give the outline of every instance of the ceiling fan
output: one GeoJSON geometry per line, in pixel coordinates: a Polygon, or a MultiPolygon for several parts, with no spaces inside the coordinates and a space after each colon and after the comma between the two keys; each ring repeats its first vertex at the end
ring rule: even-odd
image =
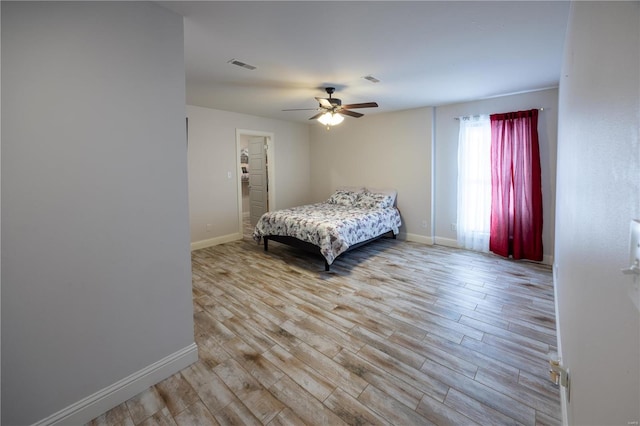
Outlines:
{"type": "Polygon", "coordinates": [[[331,87],[326,87],[325,90],[329,96],[328,98],[324,98],[314,97],[319,103],[319,108],[287,109],[282,111],[314,110],[321,111],[308,119],[311,120],[317,119],[323,124],[329,126],[339,124],[344,118],[340,115],[344,115],[356,118],[362,117],[364,114],[350,110],[354,109],[378,107],[377,102],[370,102],[342,105],[341,99],[336,98],[332,98],[332,94],[335,92],[335,88],[331,87]]]}

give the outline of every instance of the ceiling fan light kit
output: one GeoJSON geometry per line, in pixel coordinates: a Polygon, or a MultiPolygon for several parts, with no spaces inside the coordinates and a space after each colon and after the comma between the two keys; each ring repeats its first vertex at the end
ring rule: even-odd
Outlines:
{"type": "Polygon", "coordinates": [[[319,122],[327,127],[327,131],[332,126],[334,126],[340,124],[344,119],[344,117],[338,113],[326,112],[318,118],[317,119],[319,122]]]}
{"type": "MultiPolygon", "coordinates": [[[[350,109],[379,107],[376,102],[359,103],[355,104],[342,105],[341,99],[336,98],[332,98],[332,94],[335,92],[335,88],[331,87],[326,87],[325,90],[329,96],[329,98],[314,98],[319,102],[319,107],[314,109],[320,112],[308,119],[313,120],[317,119],[321,124],[325,125],[329,130],[331,126],[339,125],[344,119],[344,115],[356,118],[361,118],[364,114],[353,111],[350,109]]],[[[284,111],[307,110],[305,109],[290,109],[284,111]]]]}

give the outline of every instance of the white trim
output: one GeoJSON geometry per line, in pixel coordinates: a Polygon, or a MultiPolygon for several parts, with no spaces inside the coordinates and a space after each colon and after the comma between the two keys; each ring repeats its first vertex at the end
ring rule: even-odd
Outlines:
{"type": "MultiPolygon", "coordinates": [[[[464,249],[458,245],[458,241],[453,239],[442,237],[436,236],[433,244],[438,245],[455,248],[464,249]]],[[[553,261],[554,257],[550,255],[544,255],[543,260],[539,262],[533,261],[530,262],[536,263],[540,263],[546,265],[553,265],[553,261]]],[[[490,252],[487,253],[491,254],[490,252]]]]}
{"type": "Polygon", "coordinates": [[[440,237],[435,236],[435,244],[438,245],[450,247],[455,248],[460,248],[458,244],[457,240],[448,238],[440,237]]]}
{"type": "Polygon", "coordinates": [[[45,426],[79,424],[84,424],[159,382],[187,367],[198,360],[198,347],[193,343],[188,346],[146,367],[103,389],[37,422],[32,426],[45,426]]]}
{"type": "Polygon", "coordinates": [[[428,245],[433,245],[433,240],[431,237],[427,236],[420,235],[408,233],[403,233],[401,232],[398,236],[399,239],[412,242],[415,242],[428,245]]]}
{"type": "MultiPolygon", "coordinates": [[[[560,323],[561,319],[560,317],[561,313],[558,308],[558,271],[559,265],[555,262],[552,267],[552,271],[554,287],[554,301],[556,317],[557,352],[558,360],[562,363],[563,355],[560,323]]],[[[566,388],[561,387],[560,395],[561,397],[561,405],[562,425],[568,425],[568,401],[566,388]]]]}
{"type": "Polygon", "coordinates": [[[210,247],[225,243],[234,241],[241,240],[243,237],[241,233],[236,233],[230,234],[224,236],[216,237],[191,243],[191,251],[210,247]]]}

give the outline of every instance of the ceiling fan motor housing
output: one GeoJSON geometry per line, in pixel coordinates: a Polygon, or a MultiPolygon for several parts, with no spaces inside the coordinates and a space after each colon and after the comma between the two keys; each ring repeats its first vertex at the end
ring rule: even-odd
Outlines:
{"type": "Polygon", "coordinates": [[[331,97],[334,92],[335,92],[335,88],[333,87],[326,87],[325,90],[329,97],[330,98],[326,99],[331,105],[335,107],[337,106],[341,106],[341,100],[336,98],[331,97]]]}

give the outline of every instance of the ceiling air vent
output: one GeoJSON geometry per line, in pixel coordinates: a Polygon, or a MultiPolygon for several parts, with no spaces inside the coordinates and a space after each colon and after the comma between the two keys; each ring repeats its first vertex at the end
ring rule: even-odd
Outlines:
{"type": "Polygon", "coordinates": [[[256,67],[237,60],[236,59],[232,59],[227,62],[228,63],[250,70],[254,70],[257,68],[256,67]]]}
{"type": "Polygon", "coordinates": [[[369,75],[362,77],[362,78],[369,81],[373,83],[379,83],[380,81],[380,80],[370,75],[369,75]]]}

